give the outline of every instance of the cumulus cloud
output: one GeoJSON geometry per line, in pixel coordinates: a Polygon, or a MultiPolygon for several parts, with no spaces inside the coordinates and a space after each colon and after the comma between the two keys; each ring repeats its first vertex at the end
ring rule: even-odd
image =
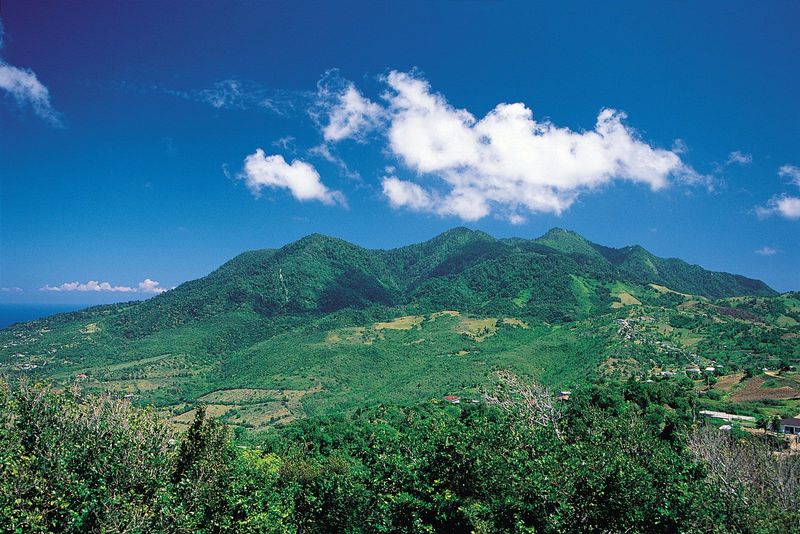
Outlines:
{"type": "Polygon", "coordinates": [[[425,211],[432,210],[435,206],[434,198],[418,184],[408,181],[401,180],[393,176],[383,177],[382,184],[383,192],[393,208],[405,207],[415,211],[425,211]]]}
{"type": "Polygon", "coordinates": [[[390,154],[416,174],[416,180],[400,179],[392,171],[382,179],[382,191],[392,207],[456,216],[465,220],[477,220],[495,211],[514,224],[522,224],[526,212],[561,213],[572,205],[581,193],[621,180],[644,184],[655,190],[665,188],[674,180],[687,184],[713,187],[713,179],[697,172],[680,159],[686,145],[679,141],[671,150],[652,147],[625,124],[626,114],[612,109],[600,111],[593,131],[581,132],[534,120],[532,111],[522,103],[501,103],[480,120],[466,110],[455,108],[441,95],[432,91],[428,81],[412,74],[392,71],[384,79],[387,89],[382,96],[386,104],[384,108],[366,99],[352,84],[335,75],[332,82],[326,77],[318,93],[325,96],[326,121],[317,120],[327,143],[334,143],[343,139],[363,140],[370,131],[378,128],[386,135],[390,154]]]}
{"type": "Polygon", "coordinates": [[[726,163],[728,165],[734,164],[745,165],[752,163],[753,159],[752,155],[738,151],[734,151],[730,153],[726,163]]]}
{"type": "Polygon", "coordinates": [[[266,155],[262,149],[257,149],[255,153],[250,155],[245,158],[242,176],[247,186],[255,196],[259,196],[263,188],[278,189],[288,189],[294,198],[300,201],[316,200],[329,205],[346,205],[346,199],[341,192],[331,190],[322,183],[318,172],[311,164],[298,160],[293,160],[290,165],[281,155],[266,155]]]}
{"type": "Polygon", "coordinates": [[[764,256],[770,256],[774,255],[779,251],[773,247],[765,246],[761,248],[756,250],[755,253],[764,256]]]}
{"type": "MultiPolygon", "coordinates": [[[[763,219],[775,215],[779,216],[792,220],[796,220],[800,219],[800,197],[795,196],[784,193],[773,197],[763,206],[759,206],[755,208],[755,212],[758,217],[763,219]]],[[[778,174],[780,177],[789,179],[790,183],[800,187],[800,168],[789,164],[779,167],[778,174]]]]}
{"type": "Polygon", "coordinates": [[[792,184],[800,187],[800,169],[796,166],[787,164],[780,167],[778,173],[781,178],[785,178],[789,179],[792,184]]]}
{"type": "Polygon", "coordinates": [[[39,289],[43,291],[60,292],[135,292],[136,289],[126,286],[113,286],[108,282],[100,282],[92,280],[85,283],[73,282],[69,282],[56,286],[46,285],[39,289]]]}
{"type": "Polygon", "coordinates": [[[756,214],[761,218],[766,218],[775,215],[781,216],[787,219],[794,220],[800,219],[800,197],[796,197],[787,195],[780,195],[774,197],[768,201],[766,206],[760,206],[756,208],[756,214]]]}
{"type": "Polygon", "coordinates": [[[145,293],[150,293],[159,294],[166,290],[158,286],[159,282],[152,280],[148,278],[139,283],[137,287],[123,286],[113,286],[108,282],[100,282],[92,280],[85,283],[76,282],[69,282],[56,286],[46,285],[40,288],[40,291],[57,292],[94,292],[145,293]]]}
{"type": "Polygon", "coordinates": [[[162,293],[167,290],[158,286],[160,286],[159,282],[147,278],[138,284],[138,289],[140,292],[158,294],[162,293]]]}
{"type": "MultiPolygon", "coordinates": [[[[55,126],[61,125],[60,114],[51,106],[49,90],[39,80],[33,71],[12,66],[0,58],[0,90],[4,91],[16,101],[21,108],[30,107],[36,115],[55,126]]],[[[0,21],[0,51],[3,47],[3,27],[0,21]]]]}
{"type": "Polygon", "coordinates": [[[379,123],[382,112],[382,107],[363,97],[354,85],[350,85],[343,93],[338,96],[338,101],[332,106],[328,115],[328,122],[322,131],[325,141],[340,141],[344,139],[356,137],[373,128],[379,123]]]}
{"type": "Polygon", "coordinates": [[[308,112],[321,129],[325,142],[337,142],[347,139],[351,139],[361,142],[365,140],[366,134],[380,126],[384,113],[384,108],[380,105],[363,96],[353,83],[342,78],[336,68],[326,72],[318,83],[314,104],[308,112]]]}
{"type": "Polygon", "coordinates": [[[433,189],[425,189],[417,183],[388,178],[383,183],[384,192],[393,206],[454,215],[466,220],[478,220],[497,208],[511,221],[522,222],[521,212],[546,212],[559,214],[571,206],[581,193],[620,180],[644,184],[655,190],[667,187],[671,178],[694,184],[707,182],[707,178],[684,163],[676,151],[651,147],[624,123],[627,115],[611,108],[600,111],[593,131],[581,132],[534,120],[532,111],[522,103],[500,104],[479,121],[468,110],[453,108],[442,95],[432,92],[427,80],[405,73],[392,71],[385,79],[388,89],[383,96],[388,106],[388,142],[392,154],[419,176],[429,175],[438,179],[433,189]]]}

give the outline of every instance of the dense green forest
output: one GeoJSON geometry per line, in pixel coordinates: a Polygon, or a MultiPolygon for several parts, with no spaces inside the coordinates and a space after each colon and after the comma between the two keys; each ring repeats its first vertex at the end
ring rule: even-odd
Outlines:
{"type": "Polygon", "coordinates": [[[558,402],[544,387],[501,371],[481,402],[453,405],[438,400],[414,406],[380,405],[343,415],[306,419],[272,429],[250,446],[236,446],[230,429],[200,408],[186,432],[178,434],[151,409],[136,409],[124,400],[85,394],[76,387],[60,390],[26,381],[0,385],[0,520],[5,531],[26,532],[558,532],[788,532],[796,530],[800,500],[800,456],[773,453],[778,445],[767,436],[735,436],[695,422],[696,397],[691,380],[647,382],[596,382],[580,388],[569,402],[558,402]]]}

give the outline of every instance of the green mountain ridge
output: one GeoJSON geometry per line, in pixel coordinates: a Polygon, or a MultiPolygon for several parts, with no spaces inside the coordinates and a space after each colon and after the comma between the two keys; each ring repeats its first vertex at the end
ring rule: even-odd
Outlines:
{"type": "Polygon", "coordinates": [[[145,301],[101,306],[12,326],[0,332],[0,374],[23,375],[69,383],[77,379],[88,389],[132,396],[138,404],[156,404],[178,422],[199,403],[211,403],[232,424],[256,430],[301,417],[346,411],[381,402],[409,403],[453,393],[477,396],[495,369],[510,369],[536,378],[553,387],[570,387],[601,376],[645,376],[658,370],[719,362],[733,368],[795,365],[800,359],[800,302],[794,294],[779,295],[763,282],[725,273],[715,273],[679,260],[658,258],[640,247],[614,249],[594,244],[572,232],[555,228],[538,239],[497,239],[482,232],[457,227],[426,242],[390,250],[369,250],[339,239],[313,234],[281,248],[243,252],[208,275],[145,301]]]}
{"type": "Polygon", "coordinates": [[[614,249],[593,244],[572,232],[555,228],[536,240],[498,240],[482,232],[456,228],[423,243],[391,250],[368,250],[339,239],[313,234],[279,249],[246,252],[231,260],[205,278],[183,284],[174,290],[142,304],[142,308],[152,307],[171,312],[177,307],[190,319],[236,308],[246,302],[262,315],[271,316],[289,313],[327,313],[348,307],[390,306],[450,298],[457,299],[451,305],[476,311],[480,308],[507,308],[501,300],[510,287],[500,288],[501,298],[496,298],[497,292],[487,292],[478,279],[484,277],[487,286],[497,286],[497,281],[520,283],[515,275],[524,273],[536,277],[539,270],[545,269],[551,285],[563,287],[570,273],[605,280],[624,280],[665,285],[676,291],[714,298],[747,295],[769,296],[777,294],[763,282],[736,275],[711,272],[676,259],[661,259],[638,246],[614,249]],[[462,294],[453,296],[453,286],[462,294]]]}

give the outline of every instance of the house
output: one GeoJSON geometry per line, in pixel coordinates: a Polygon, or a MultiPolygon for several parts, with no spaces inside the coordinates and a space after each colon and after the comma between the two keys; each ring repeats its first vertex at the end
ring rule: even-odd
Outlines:
{"type": "Polygon", "coordinates": [[[715,371],[715,367],[711,366],[709,366],[705,368],[705,372],[712,373],[716,372],[715,371]]]}
{"type": "Polygon", "coordinates": [[[676,373],[671,371],[660,371],[659,376],[666,378],[670,378],[676,376],[676,373]]]}
{"type": "Polygon", "coordinates": [[[448,395],[443,397],[444,400],[452,404],[459,404],[460,402],[460,397],[452,395],[448,395]]]}
{"type": "Polygon", "coordinates": [[[800,435],[800,418],[781,418],[780,421],[780,431],[785,434],[800,435]]]}
{"type": "Polygon", "coordinates": [[[565,391],[560,391],[558,397],[557,395],[557,400],[562,401],[567,401],[570,399],[571,395],[571,391],[569,391],[563,390],[565,391]]]}
{"type": "Polygon", "coordinates": [[[754,422],[756,421],[755,417],[732,414],[717,411],[705,410],[700,410],[699,414],[703,416],[725,420],[727,421],[738,420],[754,422]]]}
{"type": "Polygon", "coordinates": [[[84,380],[88,378],[89,377],[85,374],[81,373],[77,374],[76,375],[76,379],[84,380]]]}
{"type": "Polygon", "coordinates": [[[688,374],[696,374],[700,373],[700,369],[695,367],[687,367],[684,371],[688,374]]]}

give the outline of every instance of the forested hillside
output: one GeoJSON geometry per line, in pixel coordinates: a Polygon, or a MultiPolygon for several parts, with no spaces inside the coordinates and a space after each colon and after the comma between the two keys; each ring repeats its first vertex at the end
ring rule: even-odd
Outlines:
{"type": "Polygon", "coordinates": [[[270,431],[256,446],[236,446],[229,429],[200,409],[185,433],[178,434],[151,410],[137,410],[125,401],[83,394],[78,388],[59,391],[28,383],[0,384],[0,521],[7,532],[520,532],[722,532],[783,533],[795,530],[800,494],[796,475],[799,455],[774,455],[775,442],[757,435],[745,440],[693,423],[695,395],[690,381],[609,383],[581,387],[568,404],[556,401],[544,388],[503,372],[480,404],[452,405],[439,400],[412,407],[383,405],[343,415],[301,421],[270,431]]]}
{"type": "MultiPolygon", "coordinates": [[[[192,281],[146,301],[97,307],[13,326],[0,332],[0,372],[11,377],[47,378],[63,384],[79,382],[84,390],[126,396],[139,405],[154,404],[177,424],[187,426],[200,404],[243,431],[261,430],[301,418],[349,411],[383,402],[412,404],[452,394],[475,399],[494,369],[507,369],[566,390],[596,378],[647,378],[663,371],[683,373],[684,367],[716,365],[716,374],[792,367],[800,357],[800,302],[794,294],[779,296],[762,282],[655,257],[639,247],[612,249],[591,243],[574,233],[556,228],[538,239],[496,239],[484,233],[458,227],[424,243],[392,250],[368,250],[340,240],[315,234],[281,248],[243,253],[202,279],[192,281]]],[[[790,395],[776,406],[749,406],[777,414],[795,409],[790,395]]]]}

